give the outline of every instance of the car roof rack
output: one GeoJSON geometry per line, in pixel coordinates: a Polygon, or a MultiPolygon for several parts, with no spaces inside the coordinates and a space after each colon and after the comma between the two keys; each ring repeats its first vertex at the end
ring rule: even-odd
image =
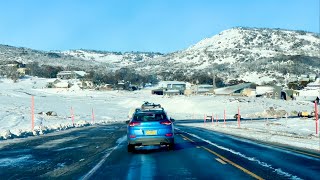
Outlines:
{"type": "Polygon", "coordinates": [[[141,109],[142,111],[151,110],[159,110],[164,111],[164,107],[163,109],[160,104],[151,103],[147,102],[144,102],[144,104],[142,104],[141,109]]]}

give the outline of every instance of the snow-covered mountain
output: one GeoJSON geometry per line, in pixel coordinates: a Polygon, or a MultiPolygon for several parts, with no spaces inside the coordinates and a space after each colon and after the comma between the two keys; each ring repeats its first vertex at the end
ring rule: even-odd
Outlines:
{"type": "Polygon", "coordinates": [[[205,39],[185,50],[173,53],[148,61],[148,65],[137,63],[136,67],[143,69],[148,69],[151,67],[157,67],[163,71],[169,69],[175,72],[183,71],[186,74],[191,74],[196,71],[204,71],[210,73],[214,71],[217,75],[226,79],[240,79],[255,82],[262,78],[266,81],[279,80],[279,77],[283,79],[284,75],[305,74],[320,72],[320,38],[319,34],[312,33],[301,31],[293,31],[277,29],[245,28],[233,28],[224,31],[210,38],[205,39]]]}
{"type": "Polygon", "coordinates": [[[113,52],[89,50],[49,51],[51,52],[33,50],[26,48],[20,48],[4,45],[0,45],[0,64],[6,61],[17,61],[26,63],[35,62],[42,64],[72,68],[79,68],[85,70],[89,68],[94,69],[118,69],[124,67],[133,68],[141,73],[150,74],[157,74],[160,78],[175,79],[181,79],[182,76],[191,76],[199,72],[209,75],[213,73],[226,81],[234,79],[255,82],[259,84],[270,81],[283,82],[292,75],[309,74],[319,74],[320,70],[320,35],[308,32],[277,29],[255,28],[247,28],[239,27],[226,30],[212,37],[204,39],[184,50],[167,54],[148,52],[113,52]]]}
{"type": "Polygon", "coordinates": [[[152,52],[114,52],[91,50],[83,50],[53,51],[40,51],[22,47],[16,47],[5,45],[0,45],[0,64],[8,62],[16,61],[28,64],[32,62],[37,62],[40,64],[65,67],[72,68],[82,68],[84,69],[97,66],[105,68],[105,67],[118,69],[119,68],[134,64],[138,62],[144,62],[156,57],[162,56],[162,53],[152,52]]]}

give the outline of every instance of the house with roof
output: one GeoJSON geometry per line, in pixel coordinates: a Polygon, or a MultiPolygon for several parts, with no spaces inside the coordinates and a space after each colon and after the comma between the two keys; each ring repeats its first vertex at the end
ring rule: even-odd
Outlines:
{"type": "Polygon", "coordinates": [[[198,85],[192,85],[190,89],[186,89],[184,92],[185,95],[198,94],[206,94],[204,95],[213,94],[214,92],[214,85],[204,84],[200,84],[198,85]]]}
{"type": "Polygon", "coordinates": [[[317,77],[317,75],[315,74],[309,74],[309,80],[313,82],[316,81],[317,77]]]}
{"type": "Polygon", "coordinates": [[[239,84],[231,86],[220,88],[214,89],[214,93],[217,95],[243,95],[242,93],[244,89],[245,89],[250,87],[252,83],[242,83],[240,84],[239,84]]]}
{"type": "Polygon", "coordinates": [[[276,99],[281,99],[281,91],[282,87],[280,86],[257,86],[256,88],[256,92],[257,96],[262,96],[267,98],[276,99]]]}
{"type": "Polygon", "coordinates": [[[73,85],[72,83],[67,81],[68,80],[54,79],[51,79],[47,80],[47,82],[46,87],[49,88],[69,88],[73,85]]]}
{"type": "Polygon", "coordinates": [[[158,88],[153,90],[152,89],[152,94],[161,95],[183,95],[186,89],[191,86],[190,83],[183,82],[179,81],[162,81],[158,84],[158,88]]]}
{"type": "Polygon", "coordinates": [[[62,71],[58,73],[57,76],[58,79],[66,80],[69,79],[80,79],[84,77],[87,73],[83,71],[62,71]]]}

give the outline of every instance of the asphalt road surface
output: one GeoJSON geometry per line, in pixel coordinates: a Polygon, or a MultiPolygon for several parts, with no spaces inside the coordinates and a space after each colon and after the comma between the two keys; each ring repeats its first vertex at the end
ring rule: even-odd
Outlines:
{"type": "Polygon", "coordinates": [[[256,142],[198,128],[179,126],[179,120],[176,124],[175,149],[170,151],[165,147],[154,146],[137,148],[135,152],[128,154],[126,144],[126,124],[121,124],[94,126],[53,133],[37,137],[0,141],[0,179],[50,179],[54,178],[65,179],[320,179],[320,153],[280,146],[263,144],[256,142]]]}

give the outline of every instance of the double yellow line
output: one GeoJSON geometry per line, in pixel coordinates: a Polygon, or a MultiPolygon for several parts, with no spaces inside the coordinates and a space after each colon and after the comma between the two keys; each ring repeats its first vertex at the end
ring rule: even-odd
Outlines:
{"type": "MultiPolygon", "coordinates": [[[[255,178],[256,179],[263,180],[263,178],[257,175],[241,166],[235,163],[221,155],[203,146],[199,146],[202,148],[211,153],[215,155],[224,161],[239,169],[249,175],[255,178]]],[[[194,142],[194,141],[185,136],[181,134],[181,136],[185,139],[191,141],[189,142],[194,142]]],[[[219,162],[221,163],[220,160],[219,162]]]]}

